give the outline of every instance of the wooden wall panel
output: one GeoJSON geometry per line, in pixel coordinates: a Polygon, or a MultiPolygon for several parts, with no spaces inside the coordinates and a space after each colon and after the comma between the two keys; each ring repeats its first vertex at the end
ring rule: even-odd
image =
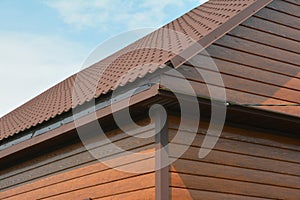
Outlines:
{"type": "MultiPolygon", "coordinates": [[[[214,78],[205,83],[201,75],[214,77],[220,73],[226,89],[227,101],[239,104],[263,104],[281,105],[300,104],[300,22],[299,18],[300,6],[292,2],[280,0],[275,0],[253,16],[212,44],[206,50],[218,68],[219,72],[216,71],[207,60],[203,53],[200,53],[178,70],[192,85],[199,96],[210,97],[206,85],[210,86],[216,90],[220,90],[219,86],[214,78]],[[201,74],[193,72],[193,65],[201,74]],[[193,60],[198,62],[192,62],[193,60]]],[[[292,115],[300,116],[300,106],[261,106],[260,108],[292,115]]],[[[183,87],[182,78],[171,73],[165,73],[162,77],[162,85],[173,84],[180,84],[178,91],[183,93],[187,89],[183,87]]]]}
{"type": "Polygon", "coordinates": [[[228,35],[234,36],[237,37],[261,44],[265,44],[273,47],[276,48],[282,49],[289,52],[300,53],[300,51],[299,46],[300,46],[299,42],[282,37],[272,34],[267,34],[264,32],[260,30],[241,25],[231,31],[228,35]],[[255,36],[253,39],[253,35],[255,36]]]}
{"type": "MultiPolygon", "coordinates": [[[[154,172],[140,174],[128,173],[108,168],[104,170],[102,169],[106,167],[99,163],[84,168],[87,174],[79,176],[78,169],[60,174],[55,176],[40,180],[33,183],[2,192],[0,197],[10,200],[19,199],[79,199],[107,197],[132,191],[136,191],[148,188],[154,188],[154,172]],[[69,177],[76,173],[76,177],[71,178],[69,177]],[[90,171],[97,171],[91,174],[90,171]]],[[[138,170],[145,168],[145,166],[154,165],[154,158],[150,158],[148,159],[128,164],[131,168],[138,170]]]]}
{"type": "Polygon", "coordinates": [[[153,188],[149,188],[151,189],[146,189],[130,192],[123,194],[118,194],[113,196],[101,198],[95,198],[92,200],[129,200],[127,199],[134,200],[139,200],[143,199],[150,200],[155,199],[155,189],[153,188]]]}
{"type": "MultiPolygon", "coordinates": [[[[164,86],[168,87],[168,85],[176,83],[177,89],[176,87],[176,92],[184,94],[189,94],[188,92],[190,91],[188,86],[192,86],[196,94],[200,97],[204,97],[209,98],[211,97],[208,90],[207,86],[209,85],[209,87],[215,90],[215,96],[212,97],[215,99],[222,99],[222,96],[217,96],[222,93],[216,91],[221,90],[221,91],[225,90],[221,87],[216,85],[207,84],[198,80],[185,79],[183,79],[179,77],[174,76],[164,75],[161,82],[162,86],[164,86]],[[190,81],[189,82],[189,85],[186,84],[186,80],[190,81]]],[[[236,103],[237,104],[255,104],[264,102],[270,99],[272,100],[274,104],[289,104],[292,102],[282,100],[282,98],[274,97],[270,97],[270,95],[272,91],[268,91],[269,94],[260,95],[255,93],[244,90],[238,90],[234,88],[229,88],[227,87],[225,91],[226,91],[226,95],[227,101],[236,103]]],[[[297,109],[295,110],[289,110],[290,113],[295,115],[298,113],[297,109]]]]}
{"type": "Polygon", "coordinates": [[[198,158],[199,150],[205,136],[208,125],[207,123],[201,123],[199,130],[192,144],[187,146],[189,139],[194,136],[189,132],[188,128],[178,130],[179,118],[170,116],[169,125],[170,147],[169,149],[170,157],[177,158],[176,156],[184,146],[188,148],[186,152],[172,164],[170,169],[171,177],[171,187],[172,199],[221,199],[228,196],[228,199],[296,199],[300,196],[300,140],[284,136],[232,127],[225,127],[216,145],[209,155],[203,159],[198,158]],[[179,131],[183,135],[175,140],[174,137],[179,131]]]}
{"type": "Polygon", "coordinates": [[[215,191],[215,192],[235,194],[251,197],[258,197],[270,199],[287,199],[294,200],[298,199],[299,195],[300,195],[300,191],[298,190],[287,188],[276,187],[264,184],[259,184],[232,180],[226,179],[215,178],[204,176],[198,176],[187,174],[171,173],[171,183],[173,187],[189,188],[197,190],[215,191]]]}
{"type": "MultiPolygon", "coordinates": [[[[300,89],[296,88],[291,89],[286,87],[276,86],[272,83],[272,84],[263,83],[262,84],[263,80],[255,81],[245,77],[238,77],[231,74],[229,75],[222,73],[222,77],[225,87],[232,90],[240,91],[244,91],[245,93],[249,93],[270,98],[297,103],[300,103],[300,89]],[[285,94],[282,96],[274,92],[281,90],[285,94]]],[[[210,85],[223,86],[218,84],[214,78],[205,82],[201,75],[196,73],[193,67],[184,66],[177,71],[184,75],[185,79],[210,85]]],[[[206,76],[217,77],[218,73],[216,72],[206,70],[205,73],[206,76]]],[[[180,79],[180,76],[172,75],[168,72],[167,74],[175,78],[180,79]]],[[[298,82],[300,86],[300,78],[298,82]]],[[[177,81],[174,78],[173,81],[177,81]]],[[[279,82],[274,84],[280,84],[279,82]]],[[[251,77],[251,74],[248,75],[251,77]]]]}
{"type": "MultiPolygon", "coordinates": [[[[300,7],[294,6],[296,5],[291,3],[291,2],[296,3],[297,1],[298,0],[293,0],[289,2],[290,1],[274,1],[267,6],[268,8],[280,11],[284,13],[291,14],[289,15],[300,17],[299,8],[300,7]]],[[[300,2],[298,1],[298,5],[300,5],[300,2]]]]}
{"type": "MultiPolygon", "coordinates": [[[[116,195],[125,197],[127,192],[139,194],[141,190],[147,189],[143,196],[150,198],[155,194],[147,194],[154,190],[154,137],[138,138],[147,135],[154,136],[154,125],[149,125],[151,126],[130,130],[134,133],[133,136],[126,134],[119,130],[112,131],[107,134],[111,142],[124,150],[141,153],[146,156],[128,155],[119,150],[113,150],[106,141],[97,143],[94,148],[99,150],[97,156],[109,162],[110,166],[119,167],[132,170],[137,173],[122,172],[100,163],[84,148],[82,144],[78,143],[65,147],[33,159],[17,166],[13,166],[1,172],[1,188],[0,199],[75,199],[79,198],[85,199],[92,196],[94,198],[107,197],[116,195]],[[133,184],[126,184],[127,178],[133,184]]],[[[138,123],[144,125],[148,124],[148,119],[138,123]]]]}
{"type": "Polygon", "coordinates": [[[267,198],[250,197],[248,196],[236,195],[228,193],[219,193],[201,190],[197,190],[191,189],[187,190],[183,188],[173,187],[172,186],[171,191],[173,199],[177,199],[192,200],[200,199],[211,200],[221,199],[232,200],[264,200],[267,198]]]}

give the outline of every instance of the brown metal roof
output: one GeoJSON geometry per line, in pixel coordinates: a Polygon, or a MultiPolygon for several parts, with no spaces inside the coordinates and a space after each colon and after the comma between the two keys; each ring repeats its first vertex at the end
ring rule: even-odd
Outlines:
{"type": "Polygon", "coordinates": [[[270,0],[210,0],[210,1],[192,10],[184,15],[116,53],[86,69],[70,77],[31,100],[0,119],[0,140],[8,137],[42,123],[90,100],[117,88],[125,84],[156,70],[160,67],[164,67],[167,62],[171,60],[176,56],[174,52],[180,53],[187,49],[194,39],[204,47],[206,47],[272,1],[270,0]],[[72,102],[72,94],[75,78],[80,90],[80,95],[75,95],[72,102]],[[178,33],[171,35],[171,29],[189,36],[185,38],[180,37],[178,33]],[[121,77],[130,71],[130,76],[121,77]],[[96,92],[90,89],[96,87],[96,92]],[[100,75],[102,75],[100,80],[98,81],[100,75]]]}

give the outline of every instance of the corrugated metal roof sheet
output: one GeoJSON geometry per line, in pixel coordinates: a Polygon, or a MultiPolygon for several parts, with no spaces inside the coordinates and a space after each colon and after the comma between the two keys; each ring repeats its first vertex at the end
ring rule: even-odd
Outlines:
{"type": "MultiPolygon", "coordinates": [[[[160,67],[164,67],[167,62],[176,56],[174,52],[182,52],[192,43],[191,40],[198,41],[201,45],[201,41],[208,45],[216,39],[215,37],[210,37],[210,34],[219,28],[226,25],[225,23],[230,22],[234,25],[238,25],[241,21],[234,19],[238,14],[243,20],[252,15],[243,12],[251,7],[259,9],[272,0],[210,0],[210,1],[192,10],[181,17],[116,53],[86,69],[70,77],[31,100],[0,119],[0,140],[8,137],[42,123],[63,113],[83,103],[115,89],[119,86],[123,85],[156,70],[160,67]],[[75,78],[81,95],[75,95],[72,102],[72,94],[75,78]],[[171,35],[172,30],[185,34],[186,38],[179,37],[178,33],[171,35]],[[130,76],[121,77],[130,71],[130,76]],[[98,81],[100,75],[102,75],[100,80],[98,81]],[[91,90],[96,87],[96,91],[91,90]]],[[[252,14],[255,11],[251,10],[252,14]]]]}

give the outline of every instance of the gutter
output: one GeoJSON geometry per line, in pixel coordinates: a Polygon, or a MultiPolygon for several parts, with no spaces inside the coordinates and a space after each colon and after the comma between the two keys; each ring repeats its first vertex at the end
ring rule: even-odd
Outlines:
{"type": "Polygon", "coordinates": [[[83,126],[95,121],[95,115],[97,120],[103,118],[112,114],[111,105],[111,101],[114,105],[114,112],[119,111],[129,106],[132,106],[157,95],[159,86],[158,84],[146,84],[128,91],[116,96],[115,98],[109,99],[95,104],[95,106],[85,109],[75,114],[76,122],[75,124],[73,115],[64,118],[58,121],[53,122],[45,127],[34,130],[28,133],[17,139],[14,139],[5,143],[0,146],[0,160],[13,154],[20,152],[37,145],[47,141],[58,137],[71,132],[76,132],[76,127],[83,126]],[[134,89],[133,95],[131,95],[134,89]]]}

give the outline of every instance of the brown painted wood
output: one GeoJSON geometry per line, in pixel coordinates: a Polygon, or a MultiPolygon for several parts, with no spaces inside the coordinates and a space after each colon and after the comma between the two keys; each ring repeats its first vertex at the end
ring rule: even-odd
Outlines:
{"type": "Polygon", "coordinates": [[[218,178],[234,180],[246,182],[257,183],[261,184],[296,189],[300,190],[300,185],[298,184],[300,181],[300,177],[293,176],[289,175],[286,175],[270,172],[261,171],[252,169],[248,169],[237,167],[222,165],[215,164],[198,161],[194,161],[182,159],[178,159],[177,161],[173,163],[170,171],[175,173],[192,174],[202,176],[208,176],[218,178]]]}
{"type": "MultiPolygon", "coordinates": [[[[299,65],[300,56],[299,19],[298,14],[294,14],[300,7],[287,2],[276,0],[268,6],[232,30],[206,49],[220,70],[226,89],[227,100],[239,104],[298,104],[300,101],[300,97],[299,93],[300,89],[300,63],[299,65]]],[[[178,71],[188,79],[198,95],[203,97],[210,98],[206,84],[207,84],[216,90],[220,89],[214,80],[208,83],[205,83],[201,76],[190,69],[184,67],[178,71]]],[[[279,107],[264,106],[258,108],[300,116],[300,108],[291,106],[279,107]]],[[[184,86],[184,81],[173,75],[168,77],[163,76],[162,85],[172,84],[173,81],[179,86],[177,91],[183,93],[187,90],[184,86]]],[[[205,63],[199,63],[197,69],[207,74],[215,75],[205,63]]]]}
{"type": "MultiPolygon", "coordinates": [[[[6,198],[7,199],[17,199],[19,198],[30,199],[30,197],[41,198],[41,199],[45,198],[49,196],[56,196],[60,194],[72,193],[80,190],[84,190],[84,188],[89,188],[96,187],[102,185],[104,186],[112,182],[116,182],[125,180],[129,178],[135,177],[141,175],[139,174],[128,173],[112,169],[108,169],[103,171],[102,171],[69,180],[63,181],[61,180],[57,183],[44,187],[25,193],[19,194],[19,195],[6,198]]],[[[137,171],[143,170],[146,166],[154,166],[154,158],[129,164],[128,163],[128,167],[136,170],[137,171]]],[[[143,188],[143,184],[141,183],[139,188],[143,188]]],[[[68,172],[64,174],[68,178],[68,172]]],[[[116,190],[112,193],[117,193],[119,190],[116,190]]],[[[33,182],[32,186],[36,185],[33,182]]],[[[94,167],[98,167],[95,164],[94,167]]],[[[90,195],[86,197],[91,197],[90,195]]],[[[92,198],[96,196],[94,195],[92,198]]],[[[17,189],[14,190],[18,191],[17,189]]]]}
{"type": "MultiPolygon", "coordinates": [[[[273,9],[286,13],[291,15],[300,17],[299,11],[300,9],[300,3],[297,7],[295,4],[292,4],[286,1],[278,0],[274,0],[274,1],[270,3],[267,7],[273,9]]],[[[295,0],[294,3],[296,2],[295,0]]],[[[299,4],[299,1],[298,2],[299,4]]]]}
{"type": "Polygon", "coordinates": [[[248,52],[252,54],[261,56],[278,61],[290,64],[295,66],[300,67],[299,61],[300,57],[300,55],[298,54],[286,51],[272,47],[252,42],[248,41],[247,40],[226,35],[216,42],[216,44],[240,50],[241,51],[248,52]]]}
{"type": "MultiPolygon", "coordinates": [[[[298,30],[299,32],[300,26],[299,17],[291,15],[291,14],[284,13],[282,12],[267,8],[265,8],[263,9],[254,16],[256,16],[266,20],[273,21],[280,24],[291,27],[298,30]]],[[[296,9],[297,6],[292,6],[296,9]]],[[[298,13],[300,9],[298,6],[298,11],[298,13]]],[[[296,16],[298,14],[296,14],[297,12],[295,12],[296,16]]],[[[292,11],[291,9],[290,11],[292,11]]]]}
{"type": "Polygon", "coordinates": [[[246,52],[242,52],[236,49],[229,49],[231,48],[215,45],[211,45],[207,50],[207,51],[211,57],[221,59],[232,62],[233,63],[244,65],[249,67],[256,68],[261,70],[265,70],[287,76],[300,78],[299,72],[299,68],[294,66],[290,64],[284,63],[270,59],[251,54],[250,54],[246,52]]]}
{"type": "MultiPolygon", "coordinates": [[[[25,163],[20,166],[24,168],[18,167],[6,170],[11,173],[7,173],[3,172],[3,176],[1,182],[1,189],[5,189],[36,180],[51,175],[63,172],[64,171],[70,170],[84,166],[97,162],[93,155],[86,151],[85,147],[77,143],[70,147],[67,147],[64,148],[53,153],[47,154],[31,161],[25,163]],[[72,150],[69,152],[69,148],[72,150]]],[[[129,136],[117,130],[118,131],[113,131],[107,134],[113,143],[126,150],[139,151],[154,148],[154,137],[150,138],[143,139],[135,138],[129,136]]],[[[108,143],[103,143],[97,148],[101,148],[101,153],[97,155],[103,158],[121,157],[123,152],[112,151],[108,143]]],[[[150,129],[151,130],[142,130],[134,135],[149,134],[150,131],[155,131],[150,129]]],[[[139,124],[146,124],[149,122],[147,120],[139,124]]]]}
{"type": "MultiPolygon", "coordinates": [[[[45,198],[42,197],[41,199],[84,199],[88,198],[97,199],[103,197],[107,197],[112,196],[116,194],[124,194],[135,190],[139,190],[145,188],[149,188],[154,187],[154,173],[150,174],[138,176],[137,176],[126,179],[121,180],[107,183],[107,184],[96,185],[91,187],[78,190],[68,193],[66,193],[45,198]],[[132,184],[128,184],[127,181],[131,181],[132,184]],[[118,188],[118,190],[115,189],[118,188]]],[[[20,197],[16,197],[6,198],[9,199],[27,199],[36,199],[42,195],[46,194],[45,193],[41,194],[35,194],[27,193],[29,194],[25,194],[20,197]]],[[[146,193],[143,195],[149,196],[154,196],[154,191],[153,194],[150,194],[146,193]]],[[[46,187],[43,192],[47,192],[47,188],[46,187]]]]}
{"type": "Polygon", "coordinates": [[[300,52],[300,43],[289,39],[264,32],[256,29],[244,26],[238,26],[230,32],[229,31],[229,35],[237,36],[242,38],[263,44],[271,46],[282,49],[287,51],[291,51],[299,54],[300,52]]]}
{"type": "MultiPolygon", "coordinates": [[[[29,170],[46,165],[50,163],[69,158],[85,152],[86,152],[86,148],[83,146],[81,142],[77,142],[73,144],[66,146],[54,151],[50,152],[43,156],[40,156],[30,160],[31,161],[24,162],[16,166],[10,167],[4,170],[0,171],[0,180],[2,180],[6,178],[14,175],[23,173],[29,170]]],[[[124,134],[119,134],[123,132],[119,130],[115,130],[108,133],[107,132],[107,137],[113,142],[127,138],[128,138],[128,135],[124,134]]],[[[145,126],[150,122],[147,120],[143,120],[137,123],[141,126],[145,126]]],[[[86,158],[89,158],[90,156],[88,153],[86,158]]],[[[107,143],[102,143],[102,146],[106,144],[107,143]]],[[[90,160],[92,163],[93,158],[92,160],[90,160]]]]}
{"type": "MultiPolygon", "coordinates": [[[[78,154],[77,156],[68,158],[69,159],[59,161],[54,163],[50,163],[47,165],[43,166],[27,172],[26,174],[19,174],[17,175],[1,181],[1,185],[2,189],[16,186],[19,184],[23,184],[28,182],[29,181],[33,181],[40,178],[58,173],[60,173],[66,170],[74,169],[74,166],[81,166],[81,164],[86,162],[90,163],[94,163],[96,162],[94,158],[88,153],[86,152],[82,154],[78,154]]],[[[110,156],[118,157],[123,155],[121,154],[117,154],[121,152],[110,152],[104,155],[108,157],[107,158],[110,156]]],[[[146,146],[147,149],[152,148],[154,144],[146,146]]],[[[138,148],[135,150],[144,150],[144,148],[138,148]]],[[[143,143],[139,144],[143,147],[143,143]]],[[[105,152],[105,149],[102,151],[105,152]]]]}
{"type": "MultiPolygon", "coordinates": [[[[286,101],[280,98],[267,96],[268,95],[260,95],[244,90],[239,90],[231,88],[226,88],[226,95],[227,101],[232,102],[243,105],[244,104],[263,104],[269,102],[272,104],[286,104],[297,103],[290,101],[286,101]]],[[[185,94],[190,89],[186,87],[192,86],[195,92],[198,96],[210,99],[211,97],[209,93],[207,88],[207,84],[200,82],[196,80],[189,80],[189,85],[185,84],[187,83],[185,79],[180,78],[167,75],[163,75],[161,81],[162,88],[166,87],[167,89],[169,85],[176,85],[176,91],[174,88],[173,92],[185,94]]],[[[288,107],[278,107],[274,106],[272,107],[268,107],[265,109],[273,111],[280,112],[297,116],[300,116],[300,109],[294,106],[288,107]]],[[[209,86],[216,91],[220,90],[220,87],[212,85],[209,86]]],[[[217,92],[215,96],[213,96],[214,99],[222,99],[222,97],[218,97],[218,94],[223,94],[217,92]]]]}
{"type": "MultiPolygon", "coordinates": [[[[279,148],[273,147],[257,144],[241,141],[222,138],[219,138],[218,142],[215,147],[216,150],[237,153],[250,156],[259,157],[277,160],[294,163],[300,164],[300,155],[299,151],[296,151],[279,148]]],[[[178,139],[171,141],[179,144],[186,144],[184,143],[189,140],[185,139],[193,136],[187,136],[191,133],[182,131],[184,134],[178,136],[178,139]]],[[[197,134],[193,143],[192,144],[193,147],[198,147],[202,144],[205,134],[197,134]]],[[[175,136],[178,132],[170,129],[169,133],[171,137],[175,136]]]]}
{"type": "MultiPolygon", "coordinates": [[[[232,79],[232,78],[245,79],[249,81],[256,82],[259,84],[273,85],[271,86],[297,91],[299,90],[300,78],[287,76],[273,72],[263,69],[256,68],[249,66],[235,63],[221,59],[217,58],[213,58],[213,61],[218,68],[218,70],[220,73],[225,75],[232,79]]],[[[188,69],[187,66],[194,67],[198,68],[202,70],[218,71],[211,69],[210,65],[207,65],[199,63],[192,63],[194,64],[188,63],[184,66],[182,66],[182,70],[188,71],[187,70],[191,71],[194,69],[188,69]]],[[[199,56],[200,59],[203,56],[199,56]]],[[[194,80],[196,77],[194,74],[194,80]]],[[[182,73],[185,74],[186,72],[182,73]]]]}
{"type": "MultiPolygon", "coordinates": [[[[234,89],[234,90],[243,91],[261,96],[264,96],[284,101],[288,101],[296,103],[300,103],[300,88],[294,89],[290,89],[265,83],[261,83],[260,81],[249,80],[249,78],[242,77],[238,77],[233,75],[228,75],[223,73],[221,75],[225,88],[234,89]],[[280,94],[276,92],[280,90],[280,94]]],[[[193,67],[183,66],[178,72],[182,74],[184,77],[186,79],[208,84],[209,85],[214,85],[222,87],[222,86],[215,83],[216,82],[214,77],[216,77],[220,74],[219,73],[210,71],[197,67],[197,72],[193,67]],[[202,78],[201,74],[205,74],[206,77],[213,77],[209,80],[205,82],[205,79],[202,78]]],[[[175,78],[180,79],[181,77],[169,71],[166,75],[170,75],[175,78]]],[[[283,85],[292,80],[291,78],[287,78],[282,84],[283,85]]],[[[274,78],[273,82],[277,82],[274,78]]],[[[298,81],[300,86],[300,78],[298,81]]],[[[249,75],[251,79],[251,74],[249,74],[249,75]]],[[[295,80],[295,85],[297,83],[295,80]]]]}
{"type": "Polygon", "coordinates": [[[175,158],[180,151],[184,148],[188,148],[184,154],[172,164],[170,171],[171,175],[171,183],[172,199],[209,199],[221,199],[227,195],[233,195],[228,199],[258,199],[262,198],[271,199],[297,199],[300,193],[299,181],[300,181],[299,165],[300,159],[299,155],[300,149],[300,140],[291,138],[284,136],[232,127],[225,127],[223,132],[216,145],[209,155],[203,159],[199,159],[198,155],[208,124],[204,122],[201,123],[199,131],[191,146],[186,146],[188,139],[192,136],[187,127],[180,130],[182,137],[178,134],[175,142],[173,138],[177,134],[179,123],[179,117],[169,116],[169,124],[170,148],[169,150],[171,158],[175,158]]]}
{"type": "Polygon", "coordinates": [[[290,3],[294,5],[300,6],[300,4],[298,0],[284,0],[282,1],[290,3]]]}
{"type": "Polygon", "coordinates": [[[163,114],[163,110],[157,109],[155,111],[154,109],[155,121],[155,175],[155,199],[158,200],[167,200],[170,198],[169,189],[170,180],[169,173],[169,165],[165,166],[167,164],[168,160],[167,148],[166,146],[168,143],[168,116],[163,114]]]}
{"type": "Polygon", "coordinates": [[[181,199],[188,200],[195,200],[199,199],[212,200],[220,199],[235,200],[264,200],[268,198],[261,198],[245,196],[241,195],[237,195],[226,193],[216,192],[212,191],[208,191],[189,189],[181,188],[171,187],[172,196],[172,200],[183,200],[181,199]]]}
{"type": "MultiPolygon", "coordinates": [[[[287,136],[277,135],[266,132],[262,132],[251,130],[246,127],[244,129],[231,126],[228,125],[224,127],[221,135],[220,138],[226,138],[228,139],[240,141],[269,146],[273,147],[280,148],[297,151],[300,151],[300,141],[293,138],[291,138],[287,136]]],[[[173,130],[178,130],[179,126],[178,122],[178,117],[170,116],[169,117],[169,128],[173,130]]],[[[204,121],[201,121],[199,127],[198,133],[201,134],[206,133],[209,123],[204,121]]],[[[189,132],[189,129],[185,127],[181,127],[180,131],[189,132]]],[[[184,137],[183,140],[181,141],[184,141],[184,137]]]]}
{"type": "Polygon", "coordinates": [[[104,185],[100,185],[75,191],[74,192],[62,194],[58,196],[53,196],[46,199],[53,200],[51,199],[59,200],[72,199],[76,198],[81,199],[88,197],[94,198],[98,198],[107,196],[112,195],[116,193],[127,192],[134,190],[137,190],[142,188],[146,188],[153,187],[154,185],[154,173],[149,173],[151,174],[142,175],[126,179],[121,180],[116,182],[112,182],[104,185]]]}
{"type": "Polygon", "coordinates": [[[171,173],[171,182],[172,186],[179,187],[203,190],[206,190],[219,192],[226,192],[232,194],[246,195],[246,196],[271,198],[278,199],[287,199],[296,200],[300,195],[300,190],[285,188],[278,187],[251,183],[224,179],[220,179],[203,176],[198,176],[185,174],[171,173]]]}
{"type": "Polygon", "coordinates": [[[285,26],[274,22],[265,20],[260,18],[254,17],[252,17],[244,22],[243,21],[243,25],[252,27],[277,35],[282,36],[289,39],[294,40],[299,42],[300,41],[300,37],[298,31],[290,27],[285,26]]]}
{"type": "Polygon", "coordinates": [[[95,198],[92,200],[129,200],[127,199],[134,200],[139,200],[144,199],[151,200],[155,200],[155,189],[153,188],[149,188],[151,189],[147,189],[130,192],[122,194],[116,195],[111,196],[102,198],[95,198]]]}
{"type": "MultiPolygon", "coordinates": [[[[275,160],[264,158],[245,155],[242,154],[213,149],[208,156],[203,159],[204,162],[213,163],[224,165],[239,167],[258,170],[290,175],[295,176],[300,176],[299,168],[299,164],[293,163],[288,163],[288,164],[284,161],[275,160]]],[[[185,159],[197,161],[199,160],[198,154],[200,149],[196,147],[190,147],[181,157],[185,159]]],[[[184,147],[178,144],[170,147],[170,156],[173,157],[173,155],[178,156],[177,150],[184,147]]]]}
{"type": "MultiPolygon", "coordinates": [[[[144,159],[137,158],[133,155],[127,155],[119,158],[115,158],[109,162],[110,166],[108,166],[102,163],[97,162],[96,164],[90,164],[90,165],[73,170],[48,177],[36,181],[29,184],[22,185],[13,189],[2,192],[0,196],[2,198],[30,192],[43,189],[44,188],[52,187],[55,185],[66,182],[81,179],[86,179],[86,177],[92,177],[98,174],[104,173],[111,170],[111,166],[119,167],[121,166],[125,169],[135,168],[136,170],[141,169],[146,167],[153,171],[154,171],[154,148],[149,150],[139,152],[142,153],[147,153],[144,159]],[[139,164],[143,162],[145,164],[139,164]]],[[[69,188],[68,186],[64,188],[69,188]]]]}

